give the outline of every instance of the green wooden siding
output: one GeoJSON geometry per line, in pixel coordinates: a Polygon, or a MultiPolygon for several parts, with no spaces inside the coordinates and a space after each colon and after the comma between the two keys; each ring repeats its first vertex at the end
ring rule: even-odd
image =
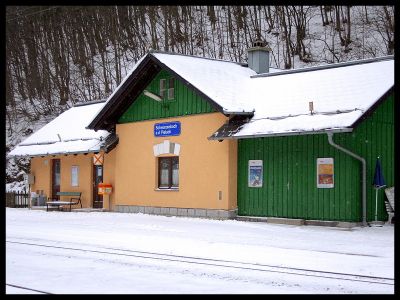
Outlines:
{"type": "MultiPolygon", "coordinates": [[[[155,101],[141,93],[137,98],[121,117],[119,118],[118,123],[123,123],[140,121],[145,120],[165,118],[195,114],[209,113],[216,111],[210,104],[199,96],[191,89],[175,78],[175,96],[173,100],[164,100],[160,102],[155,101]]],[[[168,79],[172,77],[166,70],[161,70],[151,82],[146,89],[156,94],[160,94],[160,79],[168,79]]]]}
{"type": "MultiPolygon", "coordinates": [[[[238,141],[238,214],[246,216],[264,216],[321,220],[351,221],[357,222],[362,220],[361,190],[362,186],[361,163],[357,160],[329,145],[326,134],[244,139],[238,141]],[[334,188],[318,189],[316,183],[317,169],[317,158],[330,157],[334,158],[334,188]],[[263,159],[263,188],[248,188],[248,160],[263,159]]],[[[392,93],[369,118],[365,120],[351,133],[334,134],[334,142],[365,158],[367,163],[367,221],[374,221],[375,205],[375,191],[372,185],[377,155],[381,157],[382,166],[387,186],[394,186],[394,96],[392,93]]],[[[378,196],[379,205],[378,212],[378,220],[388,220],[384,204],[384,190],[380,190],[378,196]]]]}

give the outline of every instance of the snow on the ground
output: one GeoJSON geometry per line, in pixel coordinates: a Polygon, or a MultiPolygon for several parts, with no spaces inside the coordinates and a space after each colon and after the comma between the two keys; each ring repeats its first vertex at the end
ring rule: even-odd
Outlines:
{"type": "MultiPolygon", "coordinates": [[[[176,255],[247,263],[278,266],[394,278],[394,226],[342,228],[311,226],[301,226],[246,222],[231,220],[220,221],[203,219],[103,212],[52,212],[6,208],[6,283],[36,290],[62,294],[73,293],[91,294],[124,293],[162,294],[166,293],[205,294],[221,293],[230,294],[269,293],[289,294],[296,293],[394,293],[394,285],[379,285],[360,282],[345,281],[243,269],[226,268],[136,257],[139,252],[146,256],[148,252],[167,255],[176,255]],[[28,244],[52,245],[59,248],[52,248],[28,244]],[[117,250],[125,255],[106,254],[117,250]],[[75,249],[88,249],[96,252],[79,251],[75,249]]],[[[7,293],[25,293],[11,287],[7,287],[7,293]]]]}

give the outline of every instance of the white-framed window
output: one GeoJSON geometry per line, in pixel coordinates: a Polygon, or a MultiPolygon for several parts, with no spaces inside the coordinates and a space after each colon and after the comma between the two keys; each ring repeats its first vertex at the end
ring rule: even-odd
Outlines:
{"type": "Polygon", "coordinates": [[[161,98],[170,100],[174,99],[174,93],[175,79],[172,77],[168,78],[170,79],[160,79],[160,94],[161,98]]]}
{"type": "Polygon", "coordinates": [[[174,85],[175,81],[173,77],[171,77],[170,79],[169,77],[168,83],[169,81],[168,88],[168,100],[174,99],[174,85]]]}
{"type": "Polygon", "coordinates": [[[167,88],[166,85],[166,81],[167,83],[166,79],[160,79],[160,94],[161,98],[164,98],[166,93],[167,88]]]}
{"type": "Polygon", "coordinates": [[[71,169],[71,186],[79,186],[79,166],[72,166],[71,169]]]}

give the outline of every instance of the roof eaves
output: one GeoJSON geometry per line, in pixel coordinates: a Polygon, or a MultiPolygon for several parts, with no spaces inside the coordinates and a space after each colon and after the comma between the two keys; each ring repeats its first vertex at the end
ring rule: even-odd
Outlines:
{"type": "Polygon", "coordinates": [[[230,136],[223,136],[215,137],[211,136],[207,139],[211,140],[215,140],[236,139],[259,138],[266,137],[271,137],[290,136],[305,135],[324,134],[329,132],[334,133],[345,133],[352,132],[353,128],[349,127],[346,127],[342,128],[335,128],[322,130],[310,131],[294,131],[282,132],[270,133],[256,134],[237,136],[234,135],[230,136]]]}
{"type": "Polygon", "coordinates": [[[124,82],[124,83],[115,90],[113,94],[109,97],[106,103],[102,109],[95,117],[91,122],[86,128],[96,130],[103,129],[100,124],[115,111],[118,105],[119,100],[127,89],[132,83],[137,76],[137,75],[150,60],[150,54],[149,52],[142,61],[124,82]]]}
{"type": "Polygon", "coordinates": [[[93,150],[88,149],[88,150],[75,151],[67,152],[69,151],[62,152],[46,153],[32,154],[14,155],[8,155],[11,157],[42,157],[49,156],[66,155],[83,154],[94,153],[98,153],[100,150],[101,149],[93,150]]]}
{"type": "Polygon", "coordinates": [[[230,119],[229,121],[224,124],[209,137],[207,138],[210,140],[221,140],[225,138],[229,138],[239,132],[242,127],[244,124],[249,122],[249,117],[244,115],[233,115],[230,119]]]}
{"type": "MultiPolygon", "coordinates": [[[[85,153],[89,153],[93,152],[97,153],[101,148],[105,142],[105,139],[101,138],[83,138],[79,139],[75,139],[65,140],[61,142],[54,142],[34,143],[28,144],[18,145],[13,151],[18,147],[27,147],[40,145],[39,146],[61,143],[75,141],[79,141],[98,140],[99,142],[88,149],[81,150],[77,151],[70,151],[56,152],[50,153],[50,152],[34,154],[13,155],[11,150],[11,152],[6,155],[9,157],[28,157],[56,155],[68,155],[85,153]],[[99,149],[95,148],[96,149],[91,149],[98,146],[99,146],[99,149]]],[[[109,135],[105,138],[107,139],[107,137],[111,135],[109,135]]]]}

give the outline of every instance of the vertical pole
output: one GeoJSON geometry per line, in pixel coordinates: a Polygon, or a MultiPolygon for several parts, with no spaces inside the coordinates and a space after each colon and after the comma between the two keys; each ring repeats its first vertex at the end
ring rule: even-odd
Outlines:
{"type": "Polygon", "coordinates": [[[30,184],[28,184],[28,194],[25,196],[27,196],[26,199],[26,204],[29,209],[31,209],[31,200],[30,196],[31,198],[30,193],[31,195],[30,190],[31,190],[30,188],[30,184]]]}
{"type": "Polygon", "coordinates": [[[375,221],[377,221],[377,210],[378,196],[378,189],[376,189],[376,201],[375,216],[375,221]]]}

